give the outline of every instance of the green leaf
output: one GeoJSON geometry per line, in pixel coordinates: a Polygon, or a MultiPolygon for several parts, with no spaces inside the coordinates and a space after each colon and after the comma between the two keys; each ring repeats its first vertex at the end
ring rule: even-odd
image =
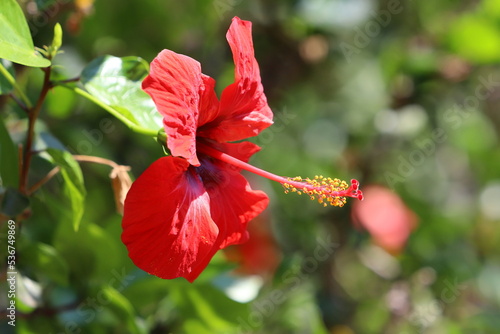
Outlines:
{"type": "Polygon", "coordinates": [[[127,57],[121,58],[110,56],[104,56],[95,59],[85,67],[81,74],[81,81],[88,92],[103,103],[115,109],[126,118],[135,124],[153,130],[158,130],[162,125],[161,117],[149,95],[144,92],[141,87],[142,81],[149,71],[149,66],[147,62],[138,57],[127,57]]]}
{"type": "Polygon", "coordinates": [[[108,301],[106,307],[111,310],[114,315],[119,319],[119,323],[127,329],[126,333],[141,333],[140,329],[137,325],[135,321],[135,315],[134,308],[130,302],[119,292],[110,285],[103,287],[99,294],[102,294],[103,298],[108,301]]]}
{"type": "Polygon", "coordinates": [[[462,16],[453,23],[448,33],[448,40],[452,50],[471,62],[480,64],[497,63],[500,58],[500,37],[498,33],[498,29],[495,22],[493,22],[484,17],[477,15],[472,14],[462,16]]]}
{"type": "Polygon", "coordinates": [[[62,256],[70,269],[71,275],[81,282],[87,282],[90,280],[104,280],[108,283],[111,279],[117,287],[125,285],[126,281],[117,280],[117,277],[122,277],[125,269],[121,264],[124,259],[119,247],[119,237],[112,236],[105,231],[99,226],[90,222],[85,222],[77,232],[68,224],[60,224],[55,234],[53,244],[56,249],[62,256]]]}
{"type": "Polygon", "coordinates": [[[158,293],[158,291],[167,291],[181,288],[179,285],[179,280],[163,280],[151,275],[146,276],[135,280],[125,287],[122,292],[125,297],[141,312],[148,314],[159,308],[159,304],[166,296],[158,293]]]}
{"type": "Polygon", "coordinates": [[[13,187],[17,187],[19,184],[19,177],[18,154],[17,150],[14,145],[12,140],[2,119],[0,119],[0,186],[6,187],[10,186],[13,187]]]}
{"type": "Polygon", "coordinates": [[[0,32],[0,57],[23,65],[35,67],[48,67],[52,63],[47,59],[41,57],[35,50],[28,25],[24,16],[23,12],[16,0],[2,0],[0,3],[0,32]]]}
{"type": "Polygon", "coordinates": [[[250,310],[248,304],[236,302],[230,299],[220,291],[209,284],[190,284],[186,282],[180,281],[178,289],[171,289],[171,297],[176,306],[176,308],[186,316],[190,315],[191,319],[186,319],[184,326],[185,332],[189,332],[196,329],[196,333],[230,333],[240,325],[238,320],[248,318],[250,310]]]}
{"type": "Polygon", "coordinates": [[[52,43],[48,49],[48,55],[49,53],[51,59],[53,59],[56,55],[62,44],[62,29],[60,24],[56,23],[54,27],[54,35],[52,43]]]}
{"type": "Polygon", "coordinates": [[[67,89],[57,86],[52,89],[50,94],[47,95],[46,102],[46,112],[52,117],[59,119],[66,119],[70,116],[77,101],[76,96],[73,92],[67,89]]]}
{"type": "Polygon", "coordinates": [[[497,0],[484,0],[482,1],[482,5],[481,7],[484,12],[484,14],[494,18],[500,18],[500,2],[497,0]]]}
{"type": "Polygon", "coordinates": [[[63,285],[68,285],[69,270],[68,266],[55,248],[49,245],[37,242],[38,243],[29,243],[26,247],[21,249],[23,254],[30,254],[30,256],[25,257],[23,260],[23,266],[24,270],[32,270],[40,282],[50,283],[50,281],[63,285]]]}
{"type": "Polygon", "coordinates": [[[84,207],[86,191],[85,189],[82,172],[80,167],[69,152],[50,148],[46,152],[53,158],[55,163],[61,168],[61,172],[64,182],[64,191],[65,197],[68,201],[69,211],[61,211],[69,214],[68,218],[72,223],[74,230],[77,231],[84,212],[84,207]]]}
{"type": "MultiPolygon", "coordinates": [[[[0,95],[5,95],[11,92],[13,88],[13,86],[0,72],[0,95]]],[[[3,67],[13,76],[11,77],[15,77],[15,73],[14,68],[11,62],[5,59],[0,59],[0,66],[3,65],[3,67]]]]}
{"type": "Polygon", "coordinates": [[[7,331],[1,333],[12,334],[10,333],[25,334],[51,333],[56,332],[61,332],[54,329],[59,327],[57,327],[57,323],[55,322],[53,317],[48,317],[45,315],[40,315],[36,313],[32,313],[29,317],[16,317],[16,327],[8,326],[16,330],[11,332],[7,331]]]}

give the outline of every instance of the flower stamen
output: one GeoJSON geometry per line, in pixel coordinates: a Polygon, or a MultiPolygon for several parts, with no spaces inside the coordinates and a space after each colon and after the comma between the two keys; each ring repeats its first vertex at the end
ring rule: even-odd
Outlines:
{"type": "Polygon", "coordinates": [[[325,207],[329,205],[341,207],[346,203],[346,197],[356,198],[362,201],[363,197],[362,191],[359,188],[359,182],[353,178],[350,185],[346,182],[335,178],[325,177],[321,175],[315,176],[314,179],[304,178],[299,176],[291,178],[279,176],[258,168],[215,149],[202,143],[198,143],[197,150],[219,160],[261,176],[274,181],[278,182],[283,186],[285,193],[293,192],[300,195],[303,193],[308,195],[312,200],[316,200],[325,207]]]}
{"type": "Polygon", "coordinates": [[[350,185],[345,181],[335,178],[325,177],[322,175],[316,175],[313,179],[307,178],[303,178],[299,176],[291,178],[287,178],[287,182],[282,183],[285,193],[294,192],[300,195],[303,193],[308,195],[311,200],[316,200],[325,207],[329,205],[341,207],[345,205],[347,196],[361,200],[363,199],[363,195],[359,188],[359,182],[353,178],[350,185]]]}

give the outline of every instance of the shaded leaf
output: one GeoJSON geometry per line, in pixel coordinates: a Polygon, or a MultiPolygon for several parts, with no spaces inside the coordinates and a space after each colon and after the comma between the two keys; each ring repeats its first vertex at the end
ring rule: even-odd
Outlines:
{"type": "Polygon", "coordinates": [[[85,67],[81,74],[81,80],[87,91],[102,102],[114,108],[121,114],[134,123],[143,127],[155,130],[158,130],[162,125],[161,117],[149,95],[144,92],[141,87],[142,80],[148,74],[149,68],[148,63],[139,57],[127,57],[121,58],[110,56],[104,56],[95,59],[85,67]]]}
{"type": "Polygon", "coordinates": [[[0,31],[3,31],[0,35],[0,58],[8,59],[13,62],[28,66],[37,67],[48,67],[51,63],[49,60],[42,57],[35,51],[29,28],[21,8],[15,0],[2,0],[0,3],[0,31]]]}
{"type": "Polygon", "coordinates": [[[17,150],[2,120],[0,119],[0,186],[6,187],[10,186],[13,187],[17,187],[19,183],[19,176],[18,155],[17,150]]]}
{"type": "Polygon", "coordinates": [[[119,263],[122,261],[119,245],[119,239],[112,237],[100,227],[90,222],[81,225],[80,229],[77,231],[67,224],[60,224],[55,234],[53,244],[59,254],[61,254],[70,269],[71,276],[76,277],[83,282],[93,279],[104,279],[109,280],[114,279],[115,285],[125,284],[116,280],[117,276],[121,278],[122,268],[119,263]]]}
{"type": "Polygon", "coordinates": [[[127,298],[126,298],[119,292],[111,286],[105,286],[101,291],[103,298],[108,301],[107,306],[118,319],[121,326],[125,326],[127,330],[127,333],[142,333],[142,332],[135,322],[134,312],[134,308],[127,298]]]}
{"type": "Polygon", "coordinates": [[[55,164],[61,167],[61,172],[64,182],[63,190],[66,198],[68,201],[69,211],[61,211],[69,214],[68,218],[72,223],[74,230],[78,230],[80,222],[84,212],[84,207],[86,191],[80,166],[69,152],[50,148],[46,151],[54,160],[55,164]]]}
{"type": "Polygon", "coordinates": [[[181,281],[182,283],[178,289],[172,290],[171,297],[177,307],[184,314],[193,316],[184,324],[184,328],[187,333],[191,329],[196,329],[200,331],[196,333],[230,333],[240,325],[239,320],[247,318],[250,311],[249,304],[240,303],[232,300],[227,297],[220,291],[209,284],[200,284],[194,285],[181,281]]]}
{"type": "Polygon", "coordinates": [[[68,282],[69,268],[55,248],[50,245],[42,243],[31,243],[22,249],[23,254],[30,254],[30,256],[25,257],[23,260],[23,266],[25,270],[33,270],[38,280],[42,282],[44,278],[62,285],[66,285],[68,282]]]}
{"type": "Polygon", "coordinates": [[[4,195],[1,205],[1,213],[9,217],[14,217],[20,214],[27,208],[28,208],[30,203],[28,198],[16,189],[14,188],[8,188],[4,195]]]}

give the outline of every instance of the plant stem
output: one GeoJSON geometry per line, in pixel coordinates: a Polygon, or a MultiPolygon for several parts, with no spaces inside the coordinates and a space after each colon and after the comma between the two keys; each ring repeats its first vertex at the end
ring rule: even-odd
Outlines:
{"type": "Polygon", "coordinates": [[[80,80],[80,77],[73,77],[75,78],[71,78],[58,81],[54,81],[53,84],[55,86],[64,84],[68,83],[77,82],[80,80]]]}
{"type": "Polygon", "coordinates": [[[29,110],[27,106],[15,95],[11,92],[9,95],[19,106],[22,109],[27,113],[29,112],[29,110]]]}
{"type": "Polygon", "coordinates": [[[37,190],[43,185],[47,182],[60,171],[60,167],[58,166],[56,166],[43,178],[31,187],[30,188],[27,192],[28,195],[30,195],[37,190]]]}
{"type": "Polygon", "coordinates": [[[115,162],[111,160],[99,157],[83,155],[73,155],[73,158],[78,161],[83,162],[91,162],[99,164],[107,165],[114,168],[118,167],[119,165],[115,162]]]}
{"type": "MultiPolygon", "coordinates": [[[[76,161],[83,162],[90,162],[109,166],[113,168],[117,168],[120,167],[117,163],[111,160],[103,158],[93,156],[79,155],[73,155],[73,157],[76,161]]],[[[56,165],[51,171],[35,184],[29,188],[26,195],[30,195],[37,190],[46,183],[54,176],[60,171],[60,167],[56,165]]],[[[131,167],[125,166],[121,166],[128,169],[131,167]]]]}
{"type": "Polygon", "coordinates": [[[107,111],[115,117],[124,123],[128,128],[137,133],[149,136],[156,137],[158,136],[158,132],[155,130],[148,129],[140,126],[131,121],[114,108],[104,103],[93,96],[84,90],[80,88],[63,84],[59,85],[73,91],[79,95],[91,101],[107,111]]]}
{"type": "Polygon", "coordinates": [[[38,99],[35,106],[29,108],[28,123],[28,132],[27,136],[23,163],[21,171],[20,184],[19,188],[22,193],[26,193],[27,190],[28,174],[33,153],[32,150],[35,133],[34,132],[35,124],[44,101],[48,92],[52,88],[50,81],[51,67],[47,67],[42,69],[45,73],[44,79],[41,91],[38,99]]]}
{"type": "Polygon", "coordinates": [[[32,105],[30,101],[24,93],[22,89],[20,88],[15,79],[10,73],[3,65],[1,61],[0,63],[0,72],[14,88],[17,93],[18,93],[22,101],[23,101],[27,108],[32,108],[32,105]]]}

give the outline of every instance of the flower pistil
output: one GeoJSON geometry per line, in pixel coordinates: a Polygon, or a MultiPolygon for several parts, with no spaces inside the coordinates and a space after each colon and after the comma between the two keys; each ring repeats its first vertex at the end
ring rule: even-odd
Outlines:
{"type": "Polygon", "coordinates": [[[198,143],[197,150],[218,160],[225,162],[238,168],[243,169],[271,180],[278,182],[283,186],[285,193],[293,192],[300,195],[303,193],[308,195],[312,200],[316,200],[325,207],[329,205],[341,207],[345,205],[347,197],[355,198],[359,200],[363,200],[363,194],[359,187],[359,181],[352,179],[350,185],[345,181],[335,178],[325,177],[321,175],[316,176],[312,179],[308,178],[303,178],[299,176],[291,178],[279,176],[251,165],[236,158],[226,153],[221,152],[203,143],[198,143]]]}

